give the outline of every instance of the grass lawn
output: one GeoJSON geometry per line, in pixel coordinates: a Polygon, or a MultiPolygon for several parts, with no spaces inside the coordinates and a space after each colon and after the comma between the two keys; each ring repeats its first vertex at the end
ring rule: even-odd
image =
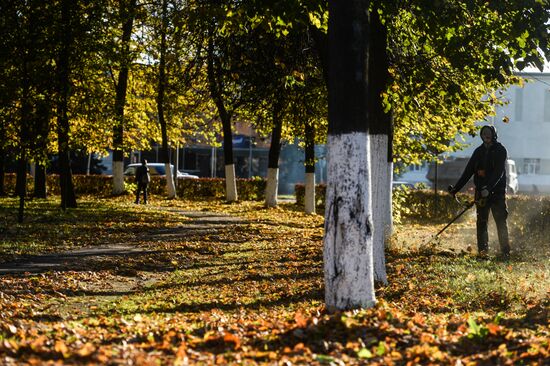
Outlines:
{"type": "Polygon", "coordinates": [[[387,257],[389,286],[377,286],[377,306],[371,309],[329,314],[324,309],[322,249],[323,216],[303,214],[293,203],[283,204],[277,209],[265,209],[260,201],[229,204],[214,202],[169,201],[153,197],[148,206],[132,204],[133,196],[114,198],[79,198],[79,208],[61,212],[58,198],[29,201],[24,224],[16,224],[16,199],[0,197],[0,268],[15,260],[37,261],[32,255],[77,250],[83,248],[120,249],[104,253],[72,252],[45,273],[0,275],[0,364],[129,364],[146,365],[169,364],[335,364],[425,365],[430,364],[543,364],[550,356],[548,313],[550,281],[550,242],[511,243],[517,248],[509,262],[492,255],[487,259],[478,259],[475,255],[474,223],[471,215],[428,245],[423,244],[444,225],[440,222],[405,222],[396,227],[387,257]]]}

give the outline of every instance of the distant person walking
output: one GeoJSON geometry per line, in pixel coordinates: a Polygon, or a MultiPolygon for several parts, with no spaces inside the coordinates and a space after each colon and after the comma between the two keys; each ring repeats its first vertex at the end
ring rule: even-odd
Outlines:
{"type": "Polygon", "coordinates": [[[143,190],[143,203],[147,205],[147,198],[148,194],[147,190],[150,179],[149,169],[147,165],[147,160],[143,159],[141,165],[136,170],[135,177],[137,185],[136,199],[135,203],[139,205],[141,191],[143,190]]]}
{"type": "Polygon", "coordinates": [[[479,255],[485,257],[488,252],[488,233],[487,229],[489,214],[491,210],[497,227],[498,237],[502,255],[505,259],[509,259],[510,251],[507,222],[508,212],[506,202],[506,191],[507,185],[505,167],[507,156],[507,150],[501,143],[497,142],[497,132],[493,126],[482,126],[480,136],[483,141],[482,145],[475,149],[462,175],[455,186],[449,186],[449,191],[453,196],[463,188],[470,178],[474,175],[475,195],[477,218],[476,224],[477,228],[477,242],[479,255]]]}

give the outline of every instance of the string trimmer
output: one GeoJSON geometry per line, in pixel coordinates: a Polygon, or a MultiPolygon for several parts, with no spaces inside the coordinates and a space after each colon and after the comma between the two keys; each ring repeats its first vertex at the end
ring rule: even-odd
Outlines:
{"type": "Polygon", "coordinates": [[[473,201],[465,204],[459,201],[457,197],[455,195],[455,199],[459,205],[464,206],[464,207],[451,221],[436,234],[429,239],[423,246],[427,245],[435,239],[442,233],[458,219],[467,211],[473,206],[477,203],[481,206],[482,206],[486,203],[481,201],[486,199],[481,199],[478,201],[473,201]]]}

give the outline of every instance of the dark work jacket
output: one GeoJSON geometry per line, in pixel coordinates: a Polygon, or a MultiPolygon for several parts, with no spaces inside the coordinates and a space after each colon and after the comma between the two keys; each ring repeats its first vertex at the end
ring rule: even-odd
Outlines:
{"type": "Polygon", "coordinates": [[[493,195],[506,194],[506,178],[505,165],[507,158],[507,151],[503,145],[496,141],[487,149],[484,144],[475,149],[462,175],[459,179],[455,186],[455,190],[458,191],[466,184],[472,175],[474,175],[474,182],[477,192],[485,188],[493,195]]]}
{"type": "Polygon", "coordinates": [[[136,183],[148,184],[150,182],[149,169],[147,166],[141,165],[136,169],[136,173],[135,177],[136,179],[136,183]]]}

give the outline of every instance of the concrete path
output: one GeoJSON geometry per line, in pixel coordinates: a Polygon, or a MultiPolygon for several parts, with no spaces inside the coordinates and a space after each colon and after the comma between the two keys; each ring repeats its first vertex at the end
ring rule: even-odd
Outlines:
{"type": "MultiPolygon", "coordinates": [[[[110,260],[120,256],[129,257],[156,253],[157,251],[121,243],[115,243],[111,245],[97,246],[57,253],[29,256],[10,262],[0,263],[0,275],[11,274],[37,273],[54,270],[84,270],[93,263],[110,260]]],[[[193,220],[184,220],[177,228],[159,229],[145,233],[147,240],[154,241],[162,240],[174,235],[181,236],[206,232],[222,228],[228,225],[245,223],[242,218],[227,215],[221,213],[197,211],[189,211],[160,207],[160,209],[176,212],[193,220]]]]}

